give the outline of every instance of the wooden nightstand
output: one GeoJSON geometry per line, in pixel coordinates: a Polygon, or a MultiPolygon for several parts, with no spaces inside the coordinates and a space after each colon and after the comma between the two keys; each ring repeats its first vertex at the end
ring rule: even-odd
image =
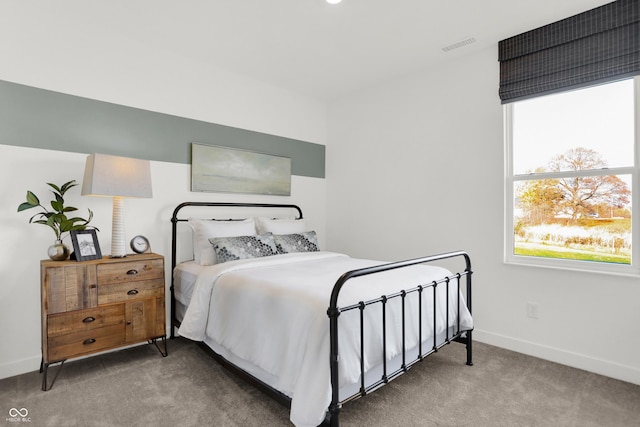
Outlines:
{"type": "Polygon", "coordinates": [[[42,360],[40,370],[43,374],[42,389],[46,391],[52,387],[55,380],[48,387],[47,374],[50,365],[61,362],[60,369],[65,360],[144,341],[155,344],[163,356],[167,356],[165,315],[165,296],[164,257],[157,254],[136,254],[121,258],[104,258],[92,261],[41,261],[42,339],[42,360]],[[164,349],[159,348],[157,341],[160,337],[164,349]]]}

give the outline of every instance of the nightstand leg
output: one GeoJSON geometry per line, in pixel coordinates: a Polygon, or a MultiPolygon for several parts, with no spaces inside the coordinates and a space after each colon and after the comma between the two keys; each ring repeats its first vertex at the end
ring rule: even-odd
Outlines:
{"type": "MultiPolygon", "coordinates": [[[[41,365],[40,371],[43,375],[42,380],[42,391],[47,391],[52,388],[55,381],[63,366],[66,359],[61,361],[59,366],[55,373],[53,379],[48,386],[47,381],[48,368],[52,364],[46,363],[42,360],[41,365]]],[[[57,363],[59,362],[54,362],[57,363]]]]}
{"type": "Polygon", "coordinates": [[[167,343],[166,336],[164,336],[160,338],[162,341],[164,349],[165,350],[161,349],[157,342],[158,337],[151,340],[149,340],[150,345],[152,342],[164,358],[168,355],[168,348],[167,343]]]}

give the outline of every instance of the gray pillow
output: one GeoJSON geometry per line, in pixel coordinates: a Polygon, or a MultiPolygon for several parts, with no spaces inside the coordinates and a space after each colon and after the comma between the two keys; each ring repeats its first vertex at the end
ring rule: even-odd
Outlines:
{"type": "Polygon", "coordinates": [[[209,240],[213,247],[216,253],[218,263],[242,259],[247,259],[275,255],[278,253],[272,233],[268,233],[263,235],[227,237],[210,238],[209,240]]]}
{"type": "Polygon", "coordinates": [[[283,235],[274,235],[275,244],[279,254],[298,252],[313,252],[319,250],[315,231],[309,231],[305,232],[283,235]]]}

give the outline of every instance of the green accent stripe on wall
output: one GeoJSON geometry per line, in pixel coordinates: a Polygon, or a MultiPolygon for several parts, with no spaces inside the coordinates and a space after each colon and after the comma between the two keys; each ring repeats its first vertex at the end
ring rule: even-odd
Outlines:
{"type": "Polygon", "coordinates": [[[150,111],[110,103],[31,87],[0,80],[0,144],[83,153],[100,153],[160,161],[190,164],[191,142],[235,148],[292,158],[292,175],[325,178],[325,146],[298,140],[150,111]]]}

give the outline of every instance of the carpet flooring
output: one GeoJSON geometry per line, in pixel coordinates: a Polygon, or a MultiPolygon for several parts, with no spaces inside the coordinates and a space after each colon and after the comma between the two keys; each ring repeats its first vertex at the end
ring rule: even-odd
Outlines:
{"type": "MultiPolygon", "coordinates": [[[[50,391],[41,391],[41,377],[38,371],[0,380],[0,426],[53,426],[57,427],[144,426],[289,426],[288,408],[238,378],[211,358],[199,345],[178,337],[169,342],[169,356],[164,358],[151,346],[142,346],[66,363],[50,391]],[[12,408],[28,410],[25,421],[9,415],[12,408]]],[[[346,426],[519,426],[640,426],[640,386],[631,384],[479,343],[474,343],[474,367],[465,366],[465,347],[455,342],[413,367],[410,372],[370,395],[344,406],[341,413],[341,425],[346,426]]]]}

